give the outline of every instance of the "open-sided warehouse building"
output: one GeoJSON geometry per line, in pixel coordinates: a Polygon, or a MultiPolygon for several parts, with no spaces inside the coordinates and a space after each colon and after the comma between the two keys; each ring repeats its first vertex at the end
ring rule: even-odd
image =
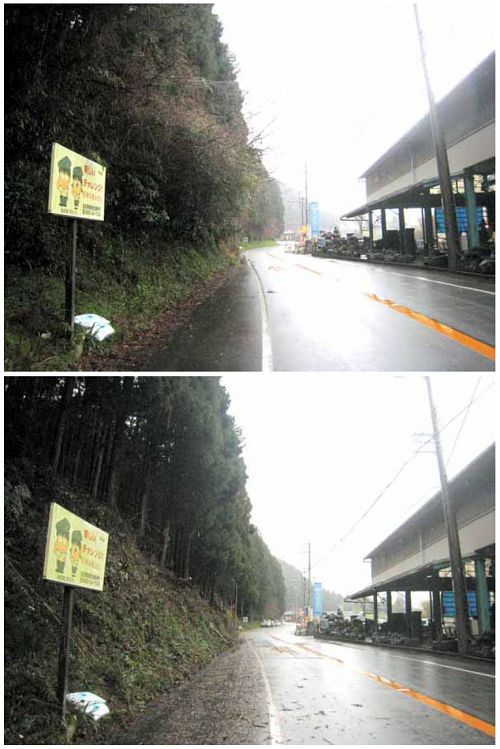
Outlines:
{"type": "MultiPolygon", "coordinates": [[[[349,596],[350,601],[369,598],[373,601],[375,623],[378,618],[378,595],[384,592],[387,602],[387,616],[390,629],[392,613],[392,593],[396,591],[405,593],[405,625],[408,636],[414,634],[411,595],[413,591],[427,591],[430,596],[433,635],[439,636],[443,630],[443,622],[454,617],[454,606],[450,568],[450,557],[441,496],[439,491],[411,517],[365,557],[371,561],[372,585],[349,596]]],[[[495,540],[495,448],[493,444],[449,482],[450,501],[457,517],[462,557],[466,573],[466,583],[470,618],[476,623],[477,634],[484,634],[494,628],[495,540]]]]}
{"type": "MultiPolygon", "coordinates": [[[[436,105],[447,150],[459,227],[467,235],[469,248],[479,246],[484,239],[493,236],[495,225],[495,53],[492,53],[436,105]]],[[[421,208],[424,239],[429,248],[435,246],[437,233],[444,231],[440,209],[441,201],[437,163],[432,136],[430,118],[428,114],[422,119],[371,166],[362,176],[366,183],[366,204],[345,214],[344,219],[368,215],[370,246],[373,247],[374,211],[380,211],[380,219],[383,247],[388,248],[390,244],[387,232],[386,209],[397,209],[399,216],[399,250],[410,252],[408,233],[405,229],[405,208],[421,208]]]]}

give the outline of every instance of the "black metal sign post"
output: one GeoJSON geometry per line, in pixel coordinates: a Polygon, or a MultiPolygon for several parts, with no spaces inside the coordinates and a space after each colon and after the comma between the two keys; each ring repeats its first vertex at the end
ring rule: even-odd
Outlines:
{"type": "Polygon", "coordinates": [[[78,219],[72,219],[72,245],[71,254],[66,266],[66,279],[65,310],[65,317],[68,328],[68,335],[71,341],[73,341],[74,335],[75,294],[76,280],[76,255],[77,241],[78,219]]]}
{"type": "Polygon", "coordinates": [[[109,534],[93,525],[54,502],[51,502],[43,571],[43,579],[63,585],[62,617],[57,670],[56,697],[61,710],[61,715],[64,721],[66,710],[66,695],[68,691],[73,608],[75,588],[81,588],[99,591],[103,590],[109,534]]]}
{"type": "Polygon", "coordinates": [[[62,625],[58,665],[57,690],[57,697],[62,710],[62,717],[64,718],[66,706],[65,703],[65,697],[67,692],[70,649],[70,643],[72,624],[72,618],[74,594],[74,587],[70,586],[64,586],[62,616],[62,625]]]}

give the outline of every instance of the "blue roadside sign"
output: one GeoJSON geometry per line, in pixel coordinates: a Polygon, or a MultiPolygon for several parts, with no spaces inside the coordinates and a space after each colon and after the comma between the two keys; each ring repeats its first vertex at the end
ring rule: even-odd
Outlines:
{"type": "Polygon", "coordinates": [[[323,614],[323,594],[322,583],[316,582],[313,585],[313,616],[318,617],[323,614]]]}
{"type": "Polygon", "coordinates": [[[320,225],[319,202],[311,202],[310,205],[310,215],[311,233],[312,237],[318,237],[320,234],[320,225]]]}

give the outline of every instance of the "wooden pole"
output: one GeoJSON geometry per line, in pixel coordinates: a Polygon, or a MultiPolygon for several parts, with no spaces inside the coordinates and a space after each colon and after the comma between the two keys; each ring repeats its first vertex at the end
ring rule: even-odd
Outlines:
{"type": "Polygon", "coordinates": [[[62,616],[62,625],[58,664],[57,689],[57,697],[62,710],[63,719],[65,714],[65,697],[68,687],[68,678],[71,630],[72,626],[72,617],[74,594],[74,587],[70,586],[64,586],[62,616]]]}
{"type": "Polygon", "coordinates": [[[459,653],[464,656],[467,652],[469,633],[468,606],[467,602],[465,578],[464,573],[456,515],[450,501],[446,471],[442,451],[440,435],[436,410],[434,405],[430,377],[426,378],[436,451],[441,487],[441,496],[449,547],[451,571],[455,603],[455,614],[458,648],[459,653]]]}
{"type": "Polygon", "coordinates": [[[74,335],[75,292],[76,280],[76,256],[77,242],[78,220],[73,218],[72,223],[72,243],[71,254],[66,267],[66,293],[65,316],[68,329],[68,335],[71,341],[73,341],[74,335]]]}
{"type": "MultiPolygon", "coordinates": [[[[307,164],[305,164],[305,172],[304,170],[305,178],[305,224],[308,229],[309,224],[309,220],[308,199],[308,194],[307,171],[307,164]]],[[[307,233],[307,237],[305,238],[309,238],[309,231],[307,233]]]]}
{"type": "Polygon", "coordinates": [[[426,64],[422,32],[419,21],[417,5],[414,3],[414,10],[420,47],[421,57],[429,105],[430,120],[436,156],[446,234],[448,253],[448,268],[456,271],[459,247],[458,231],[448,158],[443,132],[440,123],[426,64]]]}

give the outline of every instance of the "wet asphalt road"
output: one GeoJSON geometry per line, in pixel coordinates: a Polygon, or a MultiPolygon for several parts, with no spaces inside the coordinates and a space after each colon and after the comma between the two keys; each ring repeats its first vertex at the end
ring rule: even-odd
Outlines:
{"type": "Polygon", "coordinates": [[[294,624],[253,630],[240,636],[238,645],[218,656],[206,667],[152,705],[123,733],[114,736],[108,743],[126,745],[265,745],[269,744],[300,745],[332,744],[343,745],[469,745],[494,743],[494,664],[471,659],[423,654],[412,651],[324,641],[294,635],[294,624]]]}
{"type": "Polygon", "coordinates": [[[147,368],[156,371],[311,371],[471,371],[494,370],[491,348],[495,341],[494,319],[495,297],[493,284],[486,279],[398,267],[387,267],[294,254],[279,246],[252,250],[245,254],[249,264],[238,269],[229,282],[196,311],[189,325],[162,351],[156,352],[147,368]]]}
{"type": "Polygon", "coordinates": [[[146,369],[154,371],[261,371],[261,323],[262,315],[258,285],[250,266],[245,263],[237,267],[226,283],[197,309],[188,325],[178,332],[171,343],[164,348],[155,351],[146,369]]]}
{"type": "Polygon", "coordinates": [[[326,642],[307,637],[295,637],[292,624],[276,628],[255,630],[247,635],[263,667],[268,685],[271,742],[302,745],[329,744],[492,744],[495,740],[483,730],[471,725],[477,717],[489,725],[494,724],[494,665],[467,659],[434,656],[406,651],[351,644],[326,642]],[[438,705],[459,710],[454,718],[438,709],[438,705]]]}

